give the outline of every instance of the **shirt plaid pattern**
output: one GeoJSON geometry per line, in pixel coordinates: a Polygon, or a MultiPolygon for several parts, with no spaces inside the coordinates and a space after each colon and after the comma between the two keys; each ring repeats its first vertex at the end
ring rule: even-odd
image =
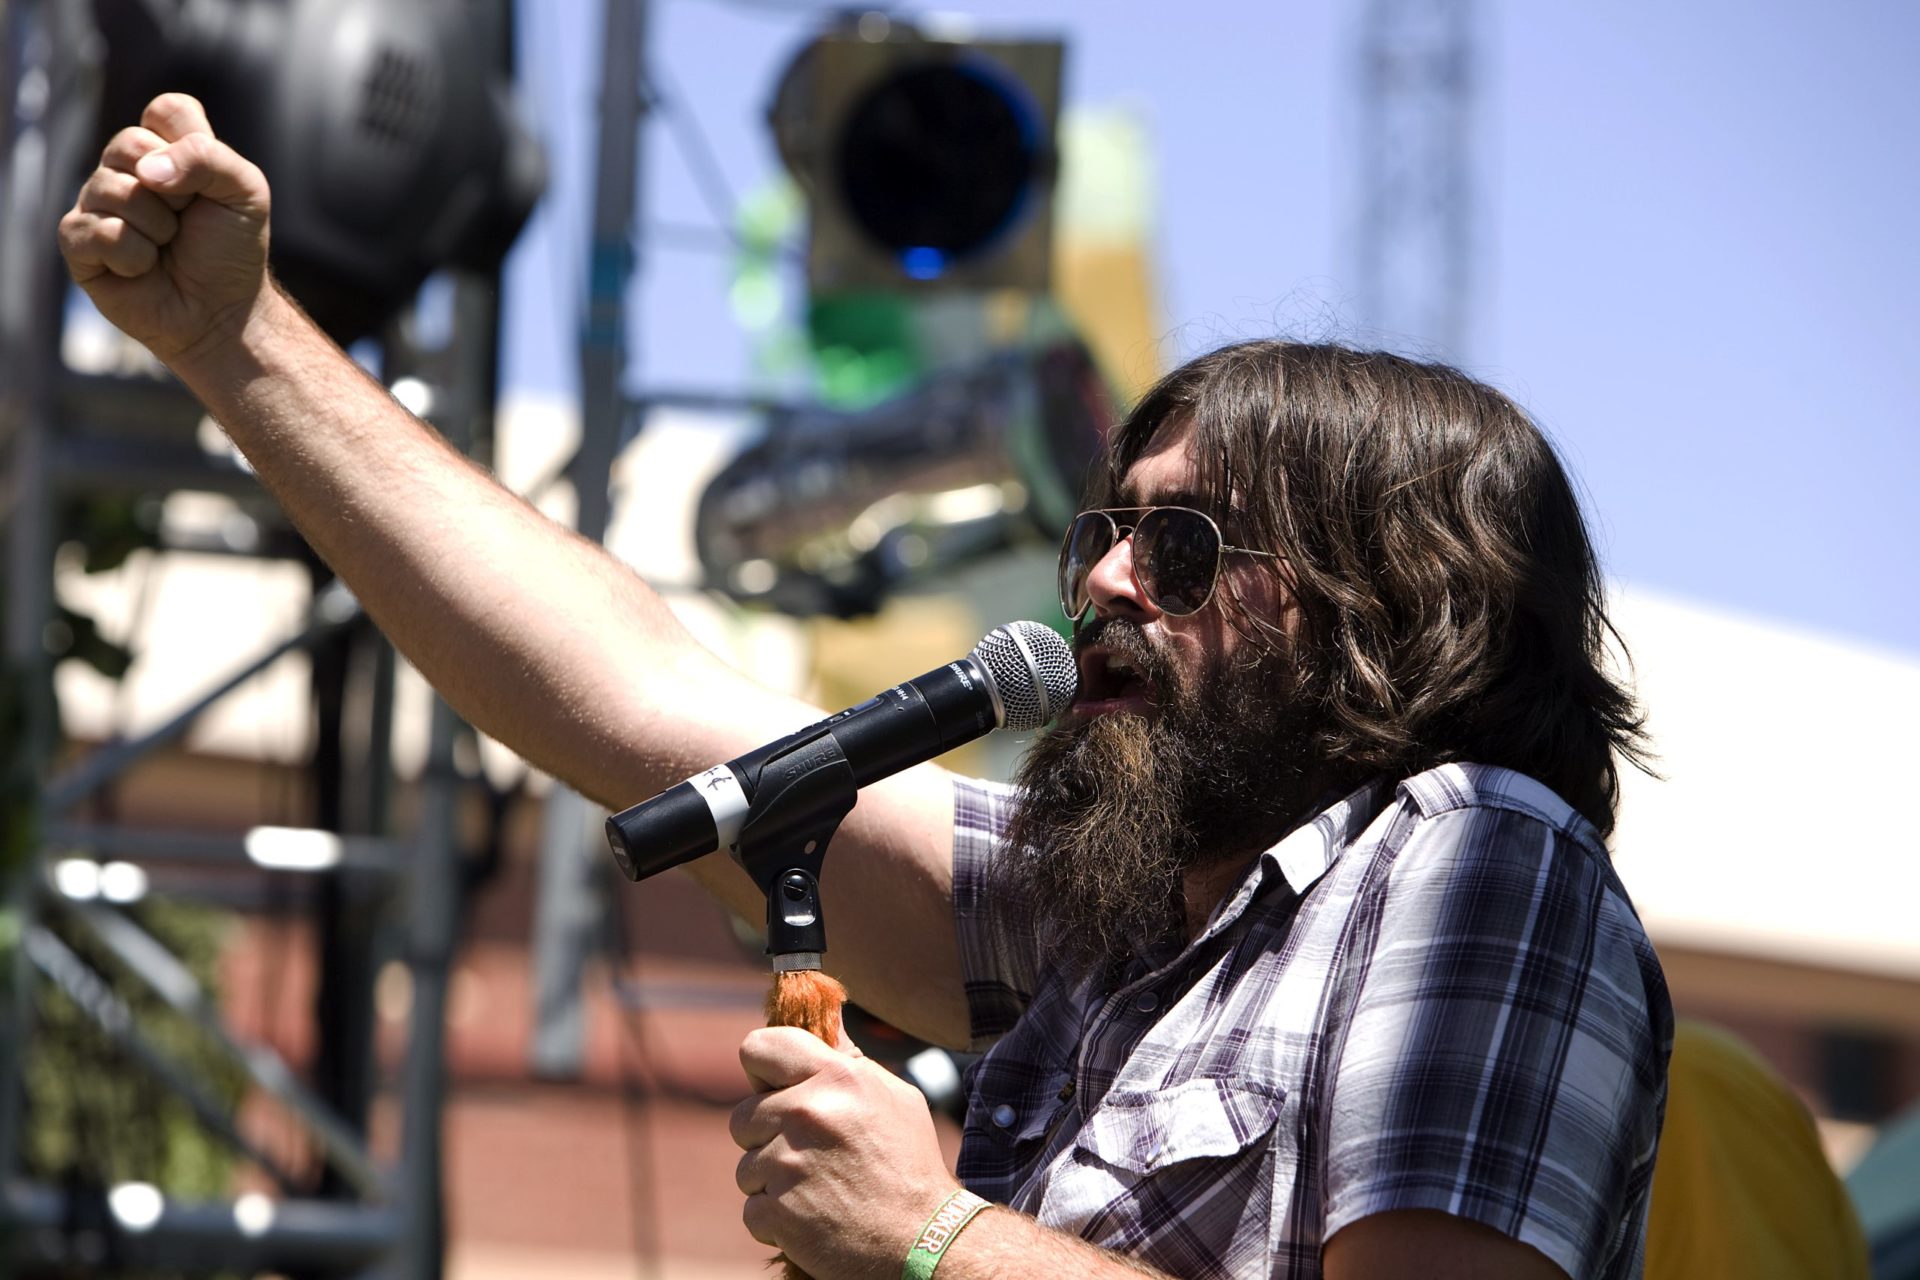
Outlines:
{"type": "Polygon", "coordinates": [[[1117,988],[1075,985],[1039,967],[1031,927],[997,918],[985,870],[1013,802],[1009,789],[965,779],[957,784],[954,891],[975,1046],[988,1052],[972,1069],[959,1175],[971,1190],[1180,1277],[1319,1277],[1321,1242],[1350,1222],[1387,1209],[1435,1209],[1478,1221],[1539,1249],[1576,1279],[1637,1277],[1672,1034],[1671,1009],[1657,960],[1593,827],[1539,782],[1505,769],[1449,764],[1393,786],[1379,780],[1328,808],[1265,853],[1201,934],[1176,954],[1144,958],[1117,988]]]}

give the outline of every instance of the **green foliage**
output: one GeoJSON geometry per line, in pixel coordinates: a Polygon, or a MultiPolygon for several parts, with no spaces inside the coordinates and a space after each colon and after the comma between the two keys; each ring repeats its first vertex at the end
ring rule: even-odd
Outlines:
{"type": "MultiPolygon", "coordinates": [[[[224,1144],[203,1132],[188,1106],[143,1070],[58,988],[45,981],[36,984],[35,1024],[26,1065],[26,1111],[23,1162],[30,1177],[56,1183],[72,1178],[94,1186],[137,1180],[154,1184],[170,1197],[205,1199],[227,1196],[235,1158],[224,1144]]],[[[186,1071],[231,1113],[245,1093],[245,1073],[78,927],[58,927],[63,940],[99,973],[131,1010],[142,1035],[186,1071]]],[[[135,909],[135,918],[193,971],[205,989],[213,989],[226,920],[223,913],[187,904],[148,900],[135,909]]]]}
{"type": "Polygon", "coordinates": [[[132,654],[127,649],[106,639],[92,619],[63,605],[56,605],[54,618],[47,630],[45,642],[51,659],[56,662],[72,659],[82,661],[107,678],[118,681],[131,668],[132,654]]]}
{"type": "Polygon", "coordinates": [[[135,550],[156,546],[159,505],[153,498],[90,494],[70,498],[61,509],[58,521],[62,541],[80,544],[84,554],[83,569],[86,573],[106,572],[120,567],[135,550]]]}
{"type": "MultiPolygon", "coordinates": [[[[245,1072],[58,909],[29,909],[35,891],[24,879],[35,866],[43,757],[58,736],[51,672],[61,660],[80,660],[110,679],[122,678],[132,654],[103,636],[92,619],[55,602],[38,603],[51,611],[40,652],[27,659],[25,670],[0,663],[0,1019],[24,1029],[18,1168],[5,1171],[55,1185],[109,1186],[126,1181],[150,1182],[171,1198],[205,1201],[230,1195],[235,1157],[224,1143],[204,1132],[188,1104],[146,1072],[55,984],[36,977],[30,1010],[10,1010],[22,936],[29,918],[52,930],[91,968],[129,1011],[141,1034],[231,1114],[238,1107],[246,1089],[245,1072]]],[[[90,574],[119,568],[134,550],[155,545],[159,505],[155,500],[98,495],[68,498],[55,511],[56,541],[82,548],[82,568],[90,574]]],[[[132,909],[133,917],[187,966],[208,993],[213,994],[227,916],[193,905],[149,900],[132,909]]],[[[0,626],[10,597],[0,575],[0,626]]],[[[22,1052],[18,1044],[0,1044],[0,1053],[22,1052]]]]}

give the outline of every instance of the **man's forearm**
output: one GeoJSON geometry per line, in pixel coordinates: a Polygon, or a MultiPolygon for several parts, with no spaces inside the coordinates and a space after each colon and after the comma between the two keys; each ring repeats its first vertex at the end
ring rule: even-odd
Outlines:
{"type": "Polygon", "coordinates": [[[692,640],[659,599],[611,556],[548,520],[456,453],[367,376],[275,289],[263,296],[235,337],[177,355],[174,368],[216,416],[320,554],[351,584],[370,614],[463,716],[595,797],[611,804],[630,803],[646,779],[677,777],[711,762],[662,700],[698,685],[739,679],[692,640]],[[665,719],[677,732],[650,733],[650,722],[665,719]],[[621,667],[645,661],[646,681],[621,667]]]}

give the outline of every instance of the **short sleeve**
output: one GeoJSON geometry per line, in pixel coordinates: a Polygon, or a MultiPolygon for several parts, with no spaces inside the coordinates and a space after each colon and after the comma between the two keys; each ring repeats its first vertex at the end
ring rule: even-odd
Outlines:
{"type": "Polygon", "coordinates": [[[997,901],[988,872],[1003,835],[1014,803],[1015,790],[1007,785],[956,776],[953,851],[953,902],[970,1023],[970,1049],[981,1052],[1008,1031],[1030,1004],[1038,970],[1037,948],[1031,920],[1013,904],[997,901]]]}
{"type": "Polygon", "coordinates": [[[1478,1221],[1540,1250],[1576,1280],[1637,1273],[1672,1034],[1671,1008],[1652,948],[1601,854],[1536,815],[1508,808],[1465,807],[1422,818],[1381,873],[1388,881],[1355,927],[1352,969],[1357,992],[1330,1090],[1326,1235],[1365,1216],[1389,1210],[1430,1208],[1478,1221]]]}

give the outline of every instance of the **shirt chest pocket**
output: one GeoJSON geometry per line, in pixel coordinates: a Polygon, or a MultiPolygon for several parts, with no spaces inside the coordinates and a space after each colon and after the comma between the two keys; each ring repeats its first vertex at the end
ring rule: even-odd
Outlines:
{"type": "Polygon", "coordinates": [[[1238,1156],[1250,1148],[1263,1147],[1284,1106],[1285,1090],[1242,1080],[1204,1078],[1149,1092],[1112,1091],[1104,1098],[1076,1137],[1077,1158],[1142,1177],[1192,1160],[1238,1156]]]}

